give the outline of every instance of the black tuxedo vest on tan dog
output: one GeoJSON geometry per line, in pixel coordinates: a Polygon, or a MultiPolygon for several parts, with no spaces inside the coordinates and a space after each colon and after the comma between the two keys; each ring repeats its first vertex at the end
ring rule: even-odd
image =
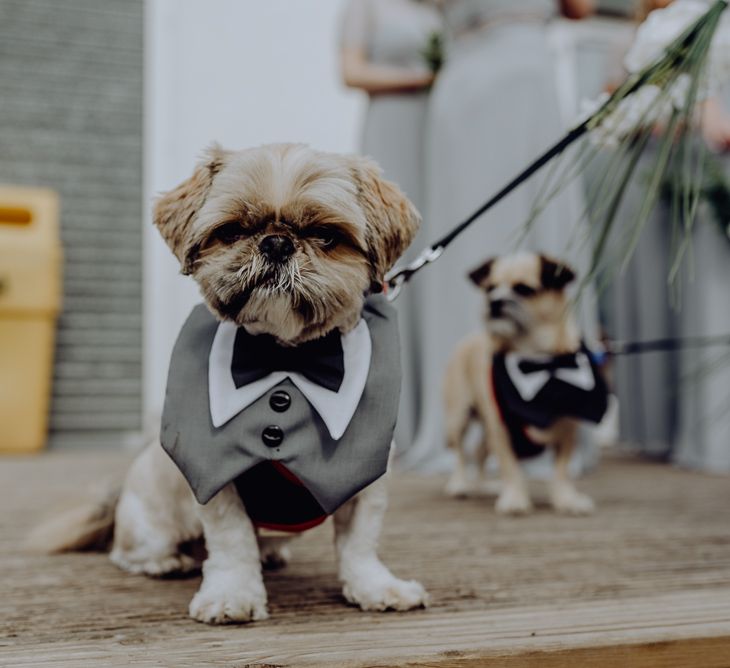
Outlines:
{"type": "Polygon", "coordinates": [[[578,352],[555,356],[527,357],[514,352],[497,354],[493,356],[491,383],[501,418],[509,433],[513,450],[518,458],[527,458],[541,454],[546,446],[531,441],[526,431],[527,427],[532,426],[542,429],[550,427],[557,419],[565,417],[599,423],[607,410],[608,388],[589,350],[583,345],[578,352]]]}
{"type": "Polygon", "coordinates": [[[382,296],[368,298],[358,327],[339,338],[337,333],[315,343],[300,356],[287,350],[278,356],[275,345],[238,330],[232,323],[219,323],[202,304],[194,309],[181,331],[172,353],[161,430],[161,444],[186,478],[198,502],[205,504],[228,483],[234,482],[253,524],[270,530],[301,531],[319,523],[349,499],[385,473],[397,414],[400,386],[399,344],[395,311],[382,296]]]}

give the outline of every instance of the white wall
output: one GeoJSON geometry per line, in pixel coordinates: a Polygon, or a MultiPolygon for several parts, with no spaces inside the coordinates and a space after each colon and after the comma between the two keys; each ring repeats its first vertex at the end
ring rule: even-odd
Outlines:
{"type": "MultiPolygon", "coordinates": [[[[197,157],[205,146],[214,140],[229,148],[241,148],[268,142],[300,141],[331,151],[357,151],[360,121],[364,106],[363,96],[343,88],[338,79],[337,32],[339,16],[346,0],[146,0],[145,35],[145,211],[145,341],[144,402],[149,435],[158,427],[170,352],[181,324],[199,297],[192,281],[179,275],[177,264],[149,221],[150,204],[155,194],[174,186],[190,174],[197,157]]],[[[556,24],[554,40],[559,57],[558,80],[567,123],[572,122],[581,92],[575,85],[575,52],[577,44],[614,41],[604,34],[594,34],[598,21],[556,24]]]]}
{"type": "MultiPolygon", "coordinates": [[[[241,148],[268,142],[299,141],[330,151],[356,151],[363,98],[342,88],[338,79],[337,50],[337,26],[343,0],[146,0],[145,119],[145,184],[147,211],[155,194],[170,188],[188,176],[201,149],[214,140],[229,148],[241,148]]],[[[149,434],[157,428],[164,394],[168,360],[175,336],[193,304],[200,300],[192,280],[179,276],[177,264],[150,224],[149,215],[145,223],[145,410],[149,434]]]]}

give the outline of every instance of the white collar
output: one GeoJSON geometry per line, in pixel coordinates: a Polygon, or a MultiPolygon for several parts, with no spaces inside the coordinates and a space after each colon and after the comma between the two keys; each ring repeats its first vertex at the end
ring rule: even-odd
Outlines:
{"type": "Polygon", "coordinates": [[[341,338],[343,351],[344,377],[339,390],[335,392],[315,384],[298,373],[283,371],[277,371],[249,384],[236,388],[231,371],[231,367],[237,327],[233,322],[223,322],[218,326],[210,352],[208,369],[210,412],[213,425],[218,429],[286,378],[290,379],[304,395],[323,420],[332,438],[336,440],[342,437],[358,406],[369,374],[372,346],[369,329],[365,320],[361,319],[357,326],[341,338]]]}

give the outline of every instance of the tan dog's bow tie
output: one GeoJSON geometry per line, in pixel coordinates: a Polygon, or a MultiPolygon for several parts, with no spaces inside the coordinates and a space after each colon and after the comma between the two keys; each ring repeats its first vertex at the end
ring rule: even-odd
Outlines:
{"type": "Polygon", "coordinates": [[[532,401],[552,377],[556,378],[585,391],[591,391],[595,386],[595,377],[591,367],[590,360],[585,352],[580,351],[576,353],[552,357],[548,356],[536,358],[522,356],[516,353],[508,353],[505,357],[505,366],[511,380],[517,390],[524,401],[532,401]]]}

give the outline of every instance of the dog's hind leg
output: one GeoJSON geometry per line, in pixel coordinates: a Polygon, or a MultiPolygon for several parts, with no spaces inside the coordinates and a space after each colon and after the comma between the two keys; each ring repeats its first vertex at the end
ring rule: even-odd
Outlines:
{"type": "Polygon", "coordinates": [[[489,452],[489,448],[487,436],[485,427],[482,437],[477,446],[475,453],[475,461],[477,472],[477,481],[475,490],[478,495],[483,496],[498,496],[502,487],[500,481],[496,478],[490,478],[487,468],[487,464],[489,452]]]}
{"type": "Polygon", "coordinates": [[[287,565],[291,558],[291,554],[288,545],[295,538],[284,536],[259,536],[258,540],[261,564],[266,570],[274,570],[281,569],[287,565]]]}
{"type": "Polygon", "coordinates": [[[113,545],[110,560],[125,571],[153,576],[162,576],[174,573],[185,573],[199,569],[199,564],[194,558],[179,551],[180,543],[200,537],[202,529],[194,511],[194,500],[185,480],[157,442],[146,448],[133,463],[128,473],[116,511],[113,545]]]}
{"type": "Polygon", "coordinates": [[[384,475],[350,500],[334,513],[335,543],[339,566],[339,577],[343,584],[343,594],[347,601],[365,610],[407,610],[427,605],[428,595],[421,584],[413,580],[407,581],[396,578],[377,556],[377,547],[387,503],[386,479],[384,475]]]}
{"type": "Polygon", "coordinates": [[[456,458],[455,467],[445,487],[446,495],[453,497],[466,497],[474,486],[469,474],[469,464],[464,447],[464,437],[474,415],[469,394],[463,386],[463,381],[459,378],[461,360],[458,356],[451,361],[446,373],[444,388],[445,425],[447,446],[454,451],[456,458]]]}
{"type": "Polygon", "coordinates": [[[469,464],[464,447],[463,440],[469,424],[469,417],[468,412],[466,418],[461,415],[455,416],[451,414],[447,414],[447,441],[449,448],[453,449],[456,455],[456,465],[445,487],[445,491],[448,496],[459,498],[467,496],[474,486],[469,471],[469,464]]]}

